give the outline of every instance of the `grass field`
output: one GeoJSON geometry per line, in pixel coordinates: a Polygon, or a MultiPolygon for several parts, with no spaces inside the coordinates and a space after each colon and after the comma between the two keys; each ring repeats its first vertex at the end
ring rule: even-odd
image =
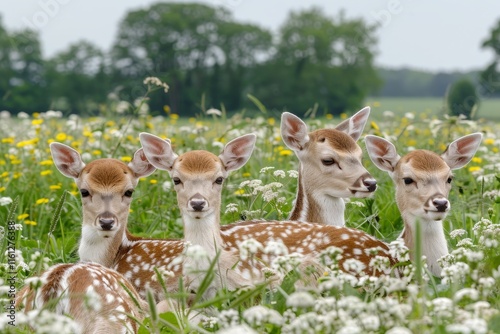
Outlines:
{"type": "MultiPolygon", "coordinates": [[[[389,110],[402,117],[407,112],[415,113],[417,115],[423,114],[427,117],[442,117],[444,108],[444,99],[436,98],[412,98],[408,97],[402,98],[396,98],[383,97],[379,98],[370,98],[365,103],[373,108],[372,115],[375,119],[382,119],[382,112],[389,110]]],[[[477,114],[477,118],[484,118],[490,120],[500,121],[500,98],[491,98],[487,99],[481,100],[477,114]]]]}
{"type": "MultiPolygon", "coordinates": [[[[438,118],[439,101],[435,99],[381,99],[367,102],[373,107],[371,118],[363,133],[384,136],[393,142],[402,154],[411,148],[423,148],[441,152],[452,139],[477,131],[484,133],[483,142],[473,161],[464,168],[456,171],[450,198],[452,209],[444,224],[451,253],[444,262],[446,273],[441,279],[425,273],[422,278],[415,275],[424,265],[419,261],[410,266],[404,277],[355,279],[335,270],[326,271],[319,288],[305,286],[303,291],[295,291],[290,277],[277,289],[230,291],[219,291],[214,300],[202,301],[207,317],[198,325],[189,321],[186,310],[146,319],[140,333],[157,332],[176,333],[225,331],[232,333],[272,333],[500,333],[500,258],[498,254],[500,235],[499,153],[500,145],[500,122],[480,120],[476,122],[438,118]],[[437,117],[433,120],[420,116],[421,112],[437,117]],[[387,110],[393,111],[394,115],[382,114],[387,110]],[[238,298],[244,293],[248,298],[238,298]]],[[[287,172],[284,177],[275,171],[297,170],[297,157],[282,143],[279,131],[279,119],[269,118],[263,114],[250,118],[237,114],[229,119],[206,115],[196,119],[181,119],[176,115],[155,118],[145,115],[128,118],[61,118],[48,112],[26,118],[6,117],[0,123],[0,216],[1,228],[0,269],[4,278],[0,280],[1,306],[4,311],[12,298],[9,294],[11,269],[8,264],[7,233],[10,220],[15,223],[15,287],[18,292],[25,279],[35,276],[50,265],[78,260],[76,251],[81,227],[81,201],[74,182],[60,174],[52,163],[48,143],[55,141],[71,146],[81,152],[86,161],[104,157],[113,157],[127,162],[140,146],[138,134],[143,131],[170,138],[177,154],[194,149],[206,149],[218,154],[223,144],[240,135],[252,132],[257,134],[257,147],[247,165],[230,175],[224,186],[222,214],[223,225],[243,218],[285,219],[292,206],[298,180],[287,172]],[[281,185],[272,187],[273,196],[264,196],[263,191],[239,185],[250,180],[261,180],[263,185],[274,183],[281,185]],[[61,199],[66,190],[69,194],[61,204],[61,199]],[[63,209],[55,214],[59,204],[63,209]]],[[[168,173],[158,171],[140,182],[133,196],[128,228],[134,234],[157,238],[183,238],[182,224],[168,173]]],[[[365,156],[365,165],[380,185],[373,198],[356,200],[347,204],[346,220],[348,226],[361,229],[387,242],[394,240],[402,230],[402,221],[395,203],[392,183],[387,174],[376,169],[365,156]]],[[[17,314],[17,328],[13,328],[6,312],[0,320],[0,332],[41,333],[42,324],[50,319],[54,325],[46,333],[64,333],[68,330],[60,316],[50,317],[50,309],[27,318],[17,314]]],[[[312,129],[338,124],[340,119],[305,120],[312,129]]],[[[484,101],[484,111],[494,119],[499,100],[484,101]]]]}

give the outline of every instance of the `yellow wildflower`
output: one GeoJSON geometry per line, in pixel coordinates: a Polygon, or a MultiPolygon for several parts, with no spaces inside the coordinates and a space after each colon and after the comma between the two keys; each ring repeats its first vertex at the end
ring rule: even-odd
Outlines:
{"type": "Polygon", "coordinates": [[[30,220],[26,220],[23,222],[27,225],[29,225],[36,226],[37,224],[37,222],[35,221],[30,220]]]}
{"type": "Polygon", "coordinates": [[[234,194],[237,195],[242,195],[246,192],[245,191],[244,189],[239,189],[235,191],[234,194]]]}
{"type": "Polygon", "coordinates": [[[14,138],[12,137],[8,137],[6,138],[2,138],[1,142],[4,143],[10,144],[14,143],[14,138]]]}
{"type": "Polygon", "coordinates": [[[96,150],[98,149],[94,150],[90,153],[93,155],[99,156],[102,155],[102,151],[100,150],[96,150]]]}
{"type": "Polygon", "coordinates": [[[42,176],[46,176],[52,174],[52,170],[44,170],[40,172],[41,177],[42,176]]]}
{"type": "Polygon", "coordinates": [[[197,118],[191,117],[188,119],[189,123],[193,123],[191,124],[196,123],[196,119],[197,118]]]}
{"type": "Polygon", "coordinates": [[[268,118],[268,123],[270,126],[274,126],[275,124],[275,119],[271,117],[272,118],[268,118]]]}
{"type": "Polygon", "coordinates": [[[130,162],[132,159],[132,157],[128,156],[123,156],[119,159],[122,160],[124,162],[130,162]]]}
{"type": "Polygon", "coordinates": [[[104,124],[108,127],[114,127],[116,123],[114,121],[110,120],[108,121],[104,124]]]}
{"type": "Polygon", "coordinates": [[[484,144],[487,145],[493,145],[495,142],[495,140],[491,138],[487,138],[484,140],[484,144]]]}
{"type": "Polygon", "coordinates": [[[440,144],[439,150],[440,148],[441,151],[445,151],[447,148],[448,147],[444,144],[440,144]]]}
{"type": "Polygon", "coordinates": [[[9,176],[9,172],[6,171],[1,174],[0,175],[1,178],[5,178],[9,176]]]}
{"type": "Polygon", "coordinates": [[[499,152],[499,148],[497,147],[493,147],[492,150],[494,153],[498,153],[499,152]]]}
{"type": "Polygon", "coordinates": [[[0,192],[4,192],[6,189],[6,187],[2,187],[4,186],[0,187],[0,192]]]}
{"type": "Polygon", "coordinates": [[[244,177],[249,177],[252,175],[248,172],[245,172],[241,175],[244,177]]]}
{"type": "Polygon", "coordinates": [[[340,116],[341,119],[343,120],[347,119],[348,115],[345,113],[341,113],[340,116]]]}
{"type": "Polygon", "coordinates": [[[482,163],[482,158],[478,157],[473,157],[471,161],[475,163],[482,163]]]}
{"type": "Polygon", "coordinates": [[[61,189],[61,185],[50,185],[49,188],[51,190],[57,190],[61,189]]]}
{"type": "Polygon", "coordinates": [[[35,204],[38,205],[45,204],[49,202],[49,199],[47,198],[41,198],[37,200],[35,204]]]}
{"type": "Polygon", "coordinates": [[[481,167],[477,166],[472,166],[468,168],[469,172],[473,172],[480,171],[481,169],[481,167]]]}
{"type": "Polygon", "coordinates": [[[409,146],[413,146],[417,145],[417,141],[414,139],[410,139],[407,144],[409,146]]]}
{"type": "Polygon", "coordinates": [[[42,119],[35,119],[33,120],[32,121],[32,125],[38,126],[36,125],[40,125],[45,121],[42,119]]]}
{"type": "Polygon", "coordinates": [[[29,214],[25,213],[22,214],[17,217],[18,220],[23,220],[27,218],[28,216],[29,218],[29,214]]]}
{"type": "Polygon", "coordinates": [[[15,179],[17,179],[23,175],[21,172],[14,172],[13,177],[15,179]]]}
{"type": "Polygon", "coordinates": [[[164,105],[163,108],[164,112],[168,114],[172,111],[171,110],[170,106],[166,105],[164,105]]]}
{"type": "Polygon", "coordinates": [[[378,101],[374,101],[373,103],[373,107],[377,108],[381,106],[381,103],[378,101]]]}
{"type": "Polygon", "coordinates": [[[151,179],[150,182],[150,184],[157,184],[158,181],[155,179],[151,179]]]}
{"type": "Polygon", "coordinates": [[[58,133],[56,136],[56,140],[59,141],[64,141],[66,140],[68,136],[64,133],[58,133]]]}
{"type": "Polygon", "coordinates": [[[86,130],[83,131],[83,136],[88,137],[92,137],[93,135],[94,134],[90,131],[86,130]]]}
{"type": "Polygon", "coordinates": [[[53,161],[51,160],[44,160],[39,163],[42,166],[49,166],[53,164],[53,161]]]}
{"type": "Polygon", "coordinates": [[[279,152],[280,156],[289,156],[293,154],[294,153],[290,150],[288,149],[284,149],[279,152]]]}
{"type": "Polygon", "coordinates": [[[178,120],[179,119],[179,115],[174,113],[169,115],[171,119],[178,120]]]}
{"type": "Polygon", "coordinates": [[[370,125],[372,129],[376,130],[377,131],[381,130],[379,128],[379,126],[374,122],[376,121],[371,121],[370,125]]]}
{"type": "Polygon", "coordinates": [[[69,191],[70,194],[74,196],[77,196],[79,193],[79,191],[73,190],[74,191],[69,191]]]}
{"type": "Polygon", "coordinates": [[[332,120],[333,119],[333,115],[329,113],[325,115],[326,119],[328,120],[332,120]]]}

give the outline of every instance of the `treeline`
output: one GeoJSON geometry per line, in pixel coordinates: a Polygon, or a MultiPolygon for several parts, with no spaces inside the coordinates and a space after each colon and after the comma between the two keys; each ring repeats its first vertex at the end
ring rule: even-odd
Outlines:
{"type": "Polygon", "coordinates": [[[149,105],[152,113],[161,113],[165,110],[187,116],[212,107],[232,111],[255,107],[247,95],[254,95],[269,109],[281,111],[285,109],[300,115],[312,109],[320,113],[338,113],[360,109],[367,95],[400,96],[440,96],[455,76],[444,74],[429,75],[407,70],[378,70],[373,66],[376,46],[376,28],[359,19],[348,19],[341,13],[335,17],[328,17],[318,8],[290,13],[278,31],[274,33],[256,25],[237,22],[225,8],[193,3],[158,3],[146,8],[129,12],[120,23],[117,36],[110,50],[105,52],[89,41],[79,41],[49,59],[43,59],[39,37],[34,31],[7,31],[0,20],[0,109],[15,112],[24,111],[30,113],[52,109],[70,113],[89,115],[101,113],[113,101],[114,105],[123,105],[122,100],[131,103],[145,94],[144,77],[156,76],[171,86],[168,94],[158,91],[150,96],[149,105]]]}
{"type": "Polygon", "coordinates": [[[378,74],[383,82],[381,89],[375,95],[379,96],[392,97],[444,97],[452,83],[463,79],[467,79],[477,84],[479,80],[479,71],[457,72],[440,72],[436,73],[427,71],[421,71],[407,68],[397,69],[378,68],[378,74]]]}
{"type": "Polygon", "coordinates": [[[14,112],[31,112],[55,109],[68,113],[97,114],[110,96],[130,102],[144,94],[146,88],[142,83],[145,77],[154,75],[170,85],[169,93],[156,92],[149,98],[150,110],[161,113],[165,109],[183,115],[191,115],[206,107],[224,108],[231,111],[253,106],[247,95],[255,95],[267,108],[281,110],[286,109],[300,114],[317,105],[318,110],[336,113],[358,109],[367,95],[379,88],[381,83],[373,66],[373,60],[376,43],[375,28],[358,19],[347,19],[341,14],[336,17],[328,17],[318,8],[291,13],[275,35],[261,27],[236,21],[227,9],[195,3],[158,3],[146,8],[129,12],[120,23],[118,33],[111,49],[106,53],[89,41],[81,41],[70,46],[66,50],[49,59],[43,59],[39,37],[34,31],[8,32],[0,21],[0,86],[1,108],[14,112]]]}

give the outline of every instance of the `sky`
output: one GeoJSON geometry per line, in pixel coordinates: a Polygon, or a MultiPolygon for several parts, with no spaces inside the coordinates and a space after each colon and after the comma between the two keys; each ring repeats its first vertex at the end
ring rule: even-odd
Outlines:
{"type": "MultiPolygon", "coordinates": [[[[500,19],[500,0],[460,1],[443,0],[439,1],[395,0],[281,0],[198,0],[200,2],[215,6],[222,6],[230,10],[238,21],[257,24],[276,33],[290,11],[304,10],[314,6],[321,7],[324,13],[334,18],[342,9],[348,18],[363,18],[368,22],[381,24],[376,34],[378,38],[377,54],[375,60],[376,65],[393,68],[410,67],[416,69],[434,71],[463,71],[485,68],[493,59],[493,51],[481,49],[482,42],[489,36],[492,29],[500,19]]],[[[44,56],[49,57],[66,49],[71,44],[83,39],[91,41],[104,50],[109,50],[117,34],[118,25],[127,12],[148,6],[159,1],[135,0],[106,1],[102,0],[24,0],[18,1],[0,0],[0,13],[5,27],[10,31],[28,27],[37,30],[40,35],[44,56]]]]}

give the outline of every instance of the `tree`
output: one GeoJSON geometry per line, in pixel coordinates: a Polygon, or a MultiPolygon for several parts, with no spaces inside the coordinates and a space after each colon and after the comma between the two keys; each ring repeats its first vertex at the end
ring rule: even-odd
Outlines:
{"type": "Polygon", "coordinates": [[[3,26],[0,17],[0,96],[2,107],[12,112],[24,111],[29,113],[46,109],[48,105],[48,100],[46,91],[45,72],[44,63],[41,53],[41,47],[38,34],[31,30],[27,29],[9,33],[3,26]]]}
{"type": "Polygon", "coordinates": [[[49,60],[47,66],[47,78],[50,83],[49,89],[52,100],[52,104],[59,109],[73,113],[90,114],[94,113],[98,111],[98,103],[104,102],[107,95],[112,89],[111,85],[106,74],[109,70],[106,65],[104,53],[96,46],[90,42],[86,41],[80,41],[69,46],[67,50],[59,53],[49,60]]]}
{"type": "Polygon", "coordinates": [[[191,114],[196,110],[196,105],[204,94],[207,98],[207,104],[218,105],[227,97],[231,108],[239,108],[242,92],[245,86],[245,75],[249,67],[256,62],[256,56],[271,46],[271,35],[267,31],[252,25],[239,24],[233,21],[229,12],[225,9],[200,4],[158,3],[146,9],[130,12],[120,24],[118,36],[112,51],[112,57],[116,70],[116,75],[127,84],[127,91],[133,92],[134,86],[146,76],[158,76],[170,85],[169,95],[159,94],[152,96],[151,103],[153,109],[161,109],[164,104],[169,104],[174,113],[191,114]]]}
{"type": "Polygon", "coordinates": [[[318,7],[300,12],[292,12],[279,31],[276,55],[263,66],[256,94],[265,105],[281,109],[285,107],[297,114],[302,114],[316,103],[323,111],[337,114],[358,109],[362,104],[365,97],[379,87],[380,83],[373,65],[373,59],[375,43],[374,27],[367,25],[364,21],[356,19],[346,19],[342,13],[333,19],[327,16],[318,7]]]}
{"type": "Polygon", "coordinates": [[[480,77],[481,90],[483,95],[496,95],[500,94],[500,27],[500,19],[496,26],[492,29],[491,34],[482,44],[482,48],[487,49],[491,49],[494,54],[494,58],[491,64],[490,64],[481,72],[480,77]]]}
{"type": "Polygon", "coordinates": [[[470,119],[474,116],[472,110],[477,109],[479,101],[475,86],[470,80],[466,79],[462,79],[452,84],[448,92],[447,97],[447,102],[448,112],[452,115],[463,115],[470,119]]]}

